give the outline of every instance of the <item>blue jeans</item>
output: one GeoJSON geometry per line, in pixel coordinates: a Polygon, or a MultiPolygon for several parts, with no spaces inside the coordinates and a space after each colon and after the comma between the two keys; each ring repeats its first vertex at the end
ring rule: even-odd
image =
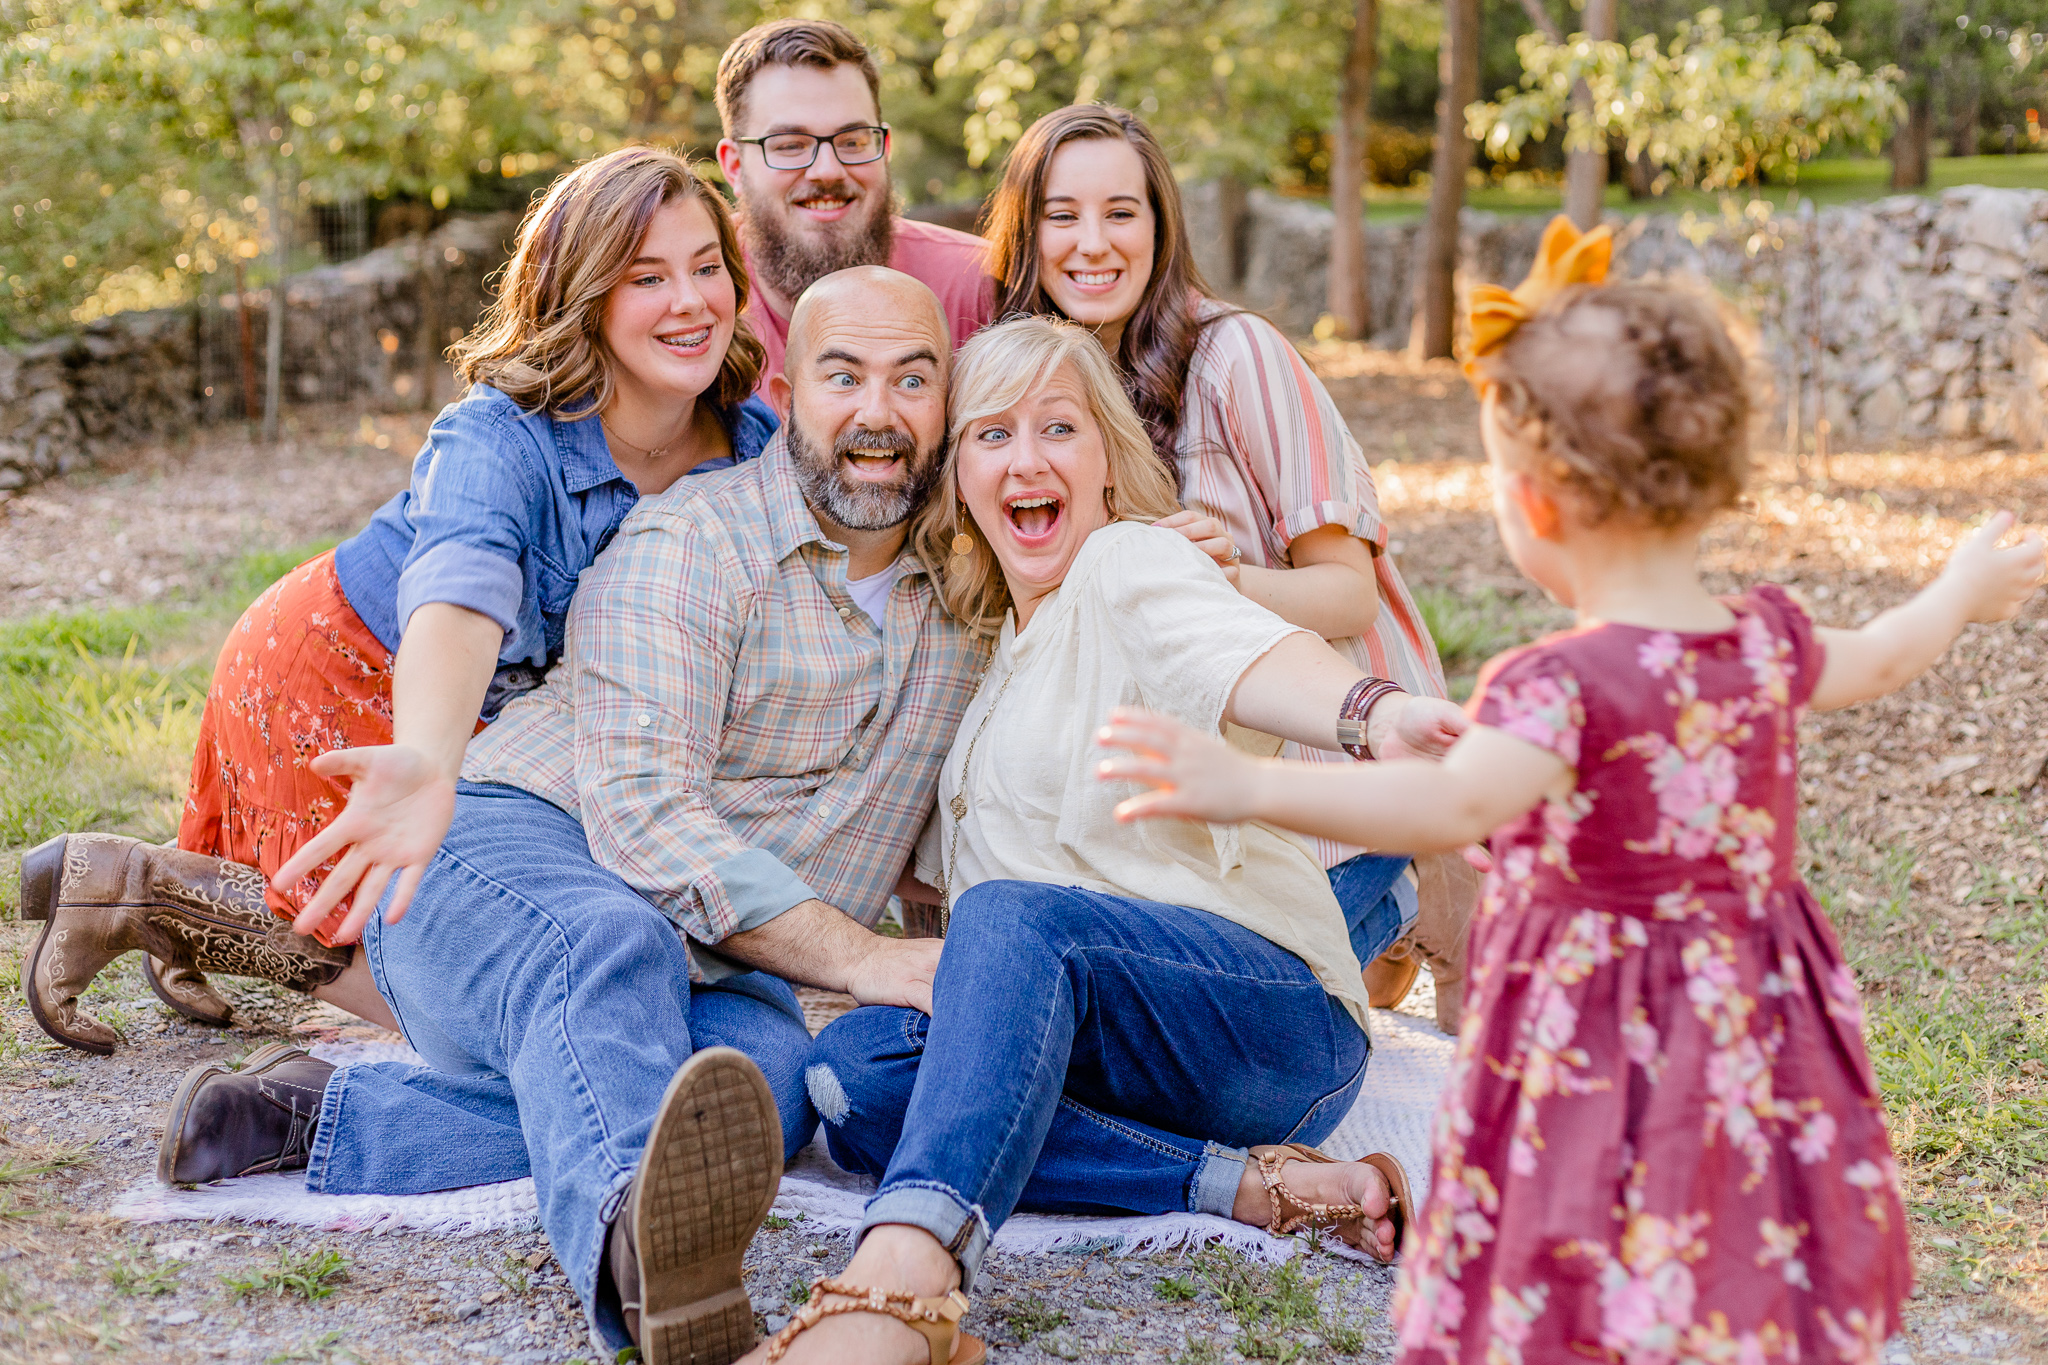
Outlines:
{"type": "Polygon", "coordinates": [[[1345,915],[1351,944],[1361,966],[1367,966],[1396,941],[1414,921],[1418,911],[1417,888],[1414,878],[1406,874],[1411,861],[1407,856],[1361,853],[1328,870],[1332,889],[1345,915]]]}
{"type": "Polygon", "coordinates": [[[1249,930],[1206,912],[1046,884],[997,880],[974,887],[956,902],[934,987],[935,1014],[870,1006],[843,1015],[819,1035],[807,1079],[835,1162],[881,1180],[862,1228],[896,1222],[925,1228],[954,1254],[969,1285],[995,1229],[1016,1209],[1050,1212],[1231,1212],[1250,1144],[1321,1140],[1343,1120],[1362,1082],[1371,1044],[1364,1032],[1297,958],[1249,930]]]}
{"type": "Polygon", "coordinates": [[[812,1044],[792,989],[759,971],[693,987],[688,949],[668,919],[590,856],[581,824],[547,801],[512,787],[463,783],[450,830],[402,922],[389,926],[373,915],[363,941],[375,981],[426,1066],[385,1063],[339,1069],[327,1087],[305,1177],[308,1190],[332,1193],[415,1193],[534,1176],[543,1226],[565,1272],[602,1334],[617,1347],[629,1343],[614,1309],[597,1307],[595,1293],[606,1228],[634,1173],[666,1086],[695,1049],[716,1045],[737,1047],[758,1062],[778,1100],[787,1156],[805,1145],[817,1122],[801,1078],[812,1044]]]}

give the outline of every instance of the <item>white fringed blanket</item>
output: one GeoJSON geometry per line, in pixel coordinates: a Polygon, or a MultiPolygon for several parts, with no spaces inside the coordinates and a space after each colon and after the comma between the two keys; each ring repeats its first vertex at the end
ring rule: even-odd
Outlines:
{"type": "MultiPolygon", "coordinates": [[[[413,1230],[456,1235],[537,1228],[537,1203],[530,1178],[419,1196],[309,1194],[296,1174],[250,1177],[188,1190],[166,1188],[151,1179],[119,1194],[109,1210],[114,1216],[145,1223],[181,1220],[269,1222],[348,1232],[413,1230]]],[[[1376,1010],[1373,1022],[1374,1049],[1359,1101],[1321,1149],[1346,1160],[1382,1150],[1396,1155],[1408,1172],[1418,1201],[1427,1189],[1429,1129],[1435,1102],[1448,1070],[1453,1041],[1413,1014],[1376,1010]]],[[[1013,1254],[1092,1250],[1134,1256],[1214,1240],[1270,1262],[1292,1256],[1298,1244],[1222,1218],[1188,1214],[1130,1217],[1086,1217],[1018,1214],[995,1235],[993,1249],[1013,1254]]],[[[873,1183],[834,1167],[820,1142],[814,1142],[785,1173],[774,1212],[828,1230],[855,1229],[873,1183]]],[[[333,1043],[314,1046],[313,1053],[337,1064],[419,1060],[400,1044],[333,1043]]],[[[1407,1007],[1429,1006],[1420,992],[1407,1007]]],[[[1355,1255],[1328,1238],[1323,1246],[1355,1255]]]]}

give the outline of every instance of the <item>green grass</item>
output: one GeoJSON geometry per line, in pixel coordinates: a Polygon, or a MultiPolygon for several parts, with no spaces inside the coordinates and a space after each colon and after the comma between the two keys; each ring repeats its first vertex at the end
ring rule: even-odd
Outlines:
{"type": "Polygon", "coordinates": [[[1066,1313],[1051,1309],[1035,1297],[1027,1296],[1015,1301],[1001,1312],[1001,1318],[1020,1344],[1028,1343],[1036,1336],[1051,1332],[1069,1323],[1070,1319],[1066,1313]]]}
{"type": "Polygon", "coordinates": [[[246,1277],[224,1275],[219,1278],[228,1291],[238,1298],[265,1295],[283,1296],[291,1293],[309,1302],[330,1297],[347,1277],[347,1260],[333,1248],[322,1247],[303,1251],[280,1247],[275,1265],[246,1277]]]}
{"type": "MultiPolygon", "coordinates": [[[[175,832],[215,651],[228,626],[263,588],[321,546],[247,555],[216,574],[205,596],[194,604],[54,613],[0,624],[0,773],[0,851],[19,851],[61,832],[93,828],[161,840],[175,832]]],[[[16,889],[10,858],[0,869],[0,910],[13,914],[16,889]]]]}
{"type": "Polygon", "coordinates": [[[114,1291],[124,1296],[155,1297],[173,1292],[177,1285],[177,1264],[169,1262],[154,1262],[136,1257],[119,1257],[108,1266],[108,1280],[114,1291]]]}
{"type": "Polygon", "coordinates": [[[1357,1323],[1330,1319],[1326,1314],[1319,1293],[1325,1277],[1306,1275],[1299,1257],[1274,1267],[1260,1265],[1229,1249],[1209,1247],[1195,1255],[1194,1272],[1216,1295],[1237,1324],[1238,1334],[1232,1345],[1242,1357],[1282,1363],[1320,1358],[1323,1351],[1305,1339],[1312,1337],[1340,1355],[1357,1354],[1363,1347],[1364,1333],[1357,1323]]]}
{"type": "Polygon", "coordinates": [[[1463,592],[1427,585],[1413,592],[1423,621],[1435,641],[1453,700],[1462,701],[1470,694],[1479,666],[1496,654],[1541,635],[1561,623],[1560,615],[1545,600],[1532,594],[1503,594],[1489,588],[1463,592]]]}
{"type": "MultiPolygon", "coordinates": [[[[1742,200],[1763,199],[1783,208],[1798,198],[1811,199],[1821,206],[1872,200],[1890,195],[1890,163],[1886,159],[1857,157],[1817,160],[1803,167],[1796,184],[1768,186],[1741,194],[1742,200]]],[[[1930,195],[1971,183],[2013,188],[2048,189],[2048,152],[2011,155],[1934,158],[1927,186],[1911,193],[1930,195]]],[[[1470,208],[1508,215],[1548,215],[1562,210],[1562,183],[1537,183],[1530,176],[1512,176],[1508,180],[1470,189],[1466,198],[1470,208]]],[[[1715,195],[1677,188],[1656,199],[1631,200],[1621,185],[1608,186],[1606,209],[1621,214],[1656,212],[1719,214],[1720,199],[1715,195]]],[[[1394,188],[1375,186],[1368,191],[1368,220],[1388,224],[1414,221],[1426,214],[1427,187],[1394,188]]]]}

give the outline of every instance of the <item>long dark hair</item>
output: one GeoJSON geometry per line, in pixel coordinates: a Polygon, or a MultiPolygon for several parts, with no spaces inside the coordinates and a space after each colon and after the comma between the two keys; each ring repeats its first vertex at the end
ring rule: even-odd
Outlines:
{"type": "Polygon", "coordinates": [[[1157,453],[1171,471],[1178,468],[1175,457],[1186,372],[1202,326],[1194,316],[1195,300],[1214,298],[1195,265],[1190,251],[1181,197],[1166,154],[1151,130],[1131,112],[1106,104],[1077,104],[1046,114],[1027,129],[1009,158],[982,230],[988,241],[988,270],[998,284],[997,317],[1016,312],[1064,316],[1042,289],[1037,236],[1045,205],[1045,182],[1051,159],[1060,146],[1073,140],[1122,139],[1136,151],[1143,165],[1156,225],[1152,274],[1138,307],[1124,328],[1116,358],[1125,388],[1157,453]]]}

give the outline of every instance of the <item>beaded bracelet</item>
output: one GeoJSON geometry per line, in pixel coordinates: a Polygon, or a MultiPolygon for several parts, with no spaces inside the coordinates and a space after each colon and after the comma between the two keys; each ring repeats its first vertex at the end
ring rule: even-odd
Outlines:
{"type": "Polygon", "coordinates": [[[1337,736],[1343,750],[1357,761],[1370,761],[1375,758],[1367,746],[1366,735],[1370,715],[1374,706],[1388,694],[1403,691],[1398,683],[1383,678],[1365,677],[1353,686],[1340,706],[1337,724],[1337,736]]]}

